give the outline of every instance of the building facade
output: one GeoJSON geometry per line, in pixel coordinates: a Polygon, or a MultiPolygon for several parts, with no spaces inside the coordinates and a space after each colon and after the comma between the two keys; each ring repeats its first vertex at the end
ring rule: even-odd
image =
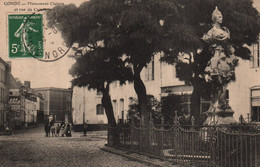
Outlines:
{"type": "Polygon", "coordinates": [[[9,121],[11,118],[9,110],[8,99],[9,85],[9,80],[11,68],[10,64],[9,64],[6,62],[1,58],[0,59],[0,126],[3,126],[5,122],[9,122],[9,121]]]}
{"type": "MultiPolygon", "coordinates": [[[[236,82],[230,83],[228,86],[228,98],[230,105],[234,111],[234,118],[238,121],[241,114],[245,118],[249,116],[254,122],[260,122],[260,56],[259,43],[251,47],[252,51],[252,60],[239,60],[239,65],[236,69],[236,82]]],[[[191,112],[191,95],[193,90],[192,86],[185,85],[185,83],[179,80],[176,76],[175,66],[164,63],[159,61],[161,56],[160,54],[156,54],[147,67],[142,70],[141,75],[142,80],[143,80],[147,90],[147,94],[153,95],[159,102],[163,97],[174,94],[183,96],[183,111],[184,109],[186,114],[191,112]]],[[[107,117],[98,117],[97,112],[97,106],[101,104],[101,97],[97,98],[96,91],[89,91],[87,88],[82,88],[74,87],[73,92],[73,98],[75,102],[73,104],[73,120],[77,122],[83,122],[83,108],[84,100],[83,95],[85,95],[85,119],[98,121],[102,120],[102,122],[107,123],[107,117]],[[82,90],[86,89],[84,94],[82,90]]],[[[110,85],[110,93],[116,121],[121,122],[126,120],[128,111],[133,98],[137,98],[134,88],[133,83],[128,83],[125,85],[120,85],[117,80],[110,85]]],[[[209,109],[209,101],[201,99],[200,110],[201,114],[209,109]]]]}
{"type": "MultiPolygon", "coordinates": [[[[160,62],[161,54],[156,54],[146,68],[143,69],[141,73],[141,77],[144,82],[148,94],[153,95],[159,102],[161,98],[170,94],[186,94],[190,95],[192,92],[192,87],[186,85],[182,82],[177,79],[175,73],[175,67],[171,65],[164,63],[160,62]],[[168,91],[171,90],[171,92],[168,91]]],[[[89,90],[85,87],[80,87],[74,86],[73,91],[72,102],[73,124],[83,125],[84,120],[88,120],[89,124],[107,124],[107,118],[101,103],[102,94],[93,90],[89,90]]],[[[120,85],[118,81],[116,81],[110,84],[110,94],[116,122],[124,122],[127,120],[128,116],[129,105],[132,104],[134,98],[137,98],[136,93],[134,89],[133,83],[128,83],[128,82],[124,85],[120,85]]]]}
{"type": "Polygon", "coordinates": [[[92,129],[96,129],[105,127],[103,125],[107,124],[108,123],[104,108],[103,107],[101,101],[102,95],[101,93],[94,90],[88,90],[87,87],[79,87],[75,86],[74,88],[73,86],[72,101],[72,113],[73,123],[75,130],[78,130],[82,128],[84,122],[87,122],[91,130],[92,129]]]}
{"type": "Polygon", "coordinates": [[[251,121],[256,122],[260,122],[260,54],[259,45],[260,47],[259,41],[258,43],[253,45],[251,48],[251,52],[252,56],[250,61],[246,60],[239,60],[239,66],[236,70],[236,82],[230,84],[228,88],[229,90],[230,104],[235,112],[234,114],[235,118],[237,118],[241,115],[245,118],[249,117],[251,121]]]}
{"type": "MultiPolygon", "coordinates": [[[[181,95],[185,95],[187,103],[186,102],[185,109],[190,111],[190,98],[193,88],[190,86],[185,85],[185,83],[176,78],[175,66],[160,61],[161,53],[158,53],[153,57],[151,61],[147,66],[147,67],[143,69],[141,73],[141,77],[146,87],[147,95],[153,95],[160,102],[162,98],[172,94],[181,95]]],[[[128,83],[124,85],[120,85],[118,81],[114,81],[110,86],[110,91],[111,97],[115,118],[117,122],[124,122],[127,120],[128,116],[129,105],[132,104],[133,99],[137,97],[134,87],[133,83],[128,83]]]]}
{"type": "Polygon", "coordinates": [[[39,93],[43,96],[42,97],[44,100],[43,104],[44,120],[49,120],[53,119],[58,122],[63,122],[63,121],[67,122],[71,122],[69,121],[71,118],[71,90],[69,89],[56,88],[50,87],[46,87],[48,88],[37,88],[33,89],[33,92],[37,94],[38,93],[39,93]]]}
{"type": "MultiPolygon", "coordinates": [[[[239,117],[242,116],[249,119],[249,121],[260,122],[260,42],[249,47],[251,51],[251,60],[245,60],[239,59],[239,64],[236,68],[236,81],[229,84],[227,94],[228,100],[230,105],[234,111],[234,116],[235,120],[239,121],[239,117]]],[[[160,54],[156,54],[149,64],[141,71],[141,77],[146,87],[147,93],[154,96],[159,102],[163,97],[174,94],[183,96],[183,111],[190,113],[191,111],[191,95],[193,90],[192,86],[185,85],[185,83],[179,80],[176,76],[175,66],[164,63],[159,61],[161,56],[160,54]]],[[[129,106],[132,102],[133,98],[137,98],[132,82],[122,86],[121,86],[117,80],[110,85],[110,92],[115,118],[117,122],[124,121],[127,119],[127,114],[129,106]]],[[[200,98],[200,112],[201,114],[209,109],[209,101],[200,98]]],[[[260,12],[260,4],[258,1],[254,0],[254,5],[260,12]]],[[[91,111],[86,109],[86,113],[90,115],[96,112],[93,108],[91,111]]],[[[92,105],[92,108],[100,103],[93,100],[89,100],[93,102],[93,104],[87,104],[92,105]]],[[[86,95],[89,95],[89,98],[96,98],[90,94],[86,88],[86,95]]],[[[104,122],[107,120],[103,116],[104,122]]],[[[74,114],[78,113],[75,109],[74,114]]]]}
{"type": "Polygon", "coordinates": [[[10,111],[12,114],[12,126],[15,126],[16,128],[20,128],[23,126],[28,126],[28,124],[33,124],[38,122],[37,119],[37,106],[39,102],[38,100],[37,102],[37,95],[33,94],[32,90],[30,86],[30,81],[26,81],[23,83],[16,78],[14,78],[11,74],[10,80],[9,99],[10,111]]]}
{"type": "Polygon", "coordinates": [[[37,123],[44,123],[44,109],[43,111],[44,104],[44,100],[41,93],[37,93],[39,94],[36,94],[37,98],[36,108],[37,114],[37,123]]]}

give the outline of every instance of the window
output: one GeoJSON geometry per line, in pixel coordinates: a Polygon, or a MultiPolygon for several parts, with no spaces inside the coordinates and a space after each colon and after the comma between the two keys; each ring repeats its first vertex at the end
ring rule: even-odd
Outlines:
{"type": "Polygon", "coordinates": [[[4,69],[3,72],[3,83],[6,83],[6,74],[4,69]]]}
{"type": "Polygon", "coordinates": [[[0,73],[0,81],[3,82],[3,70],[1,68],[0,73]]]}
{"type": "Polygon", "coordinates": [[[119,111],[120,115],[119,113],[119,119],[125,120],[124,119],[124,99],[120,99],[119,107],[119,111]]]}
{"type": "Polygon", "coordinates": [[[150,63],[148,64],[146,69],[145,70],[145,79],[146,81],[150,81],[154,80],[154,57],[152,57],[150,63]]]}
{"type": "Polygon", "coordinates": [[[117,105],[117,100],[113,100],[113,105],[112,103],[113,106],[114,114],[116,121],[118,118],[117,105]]]}
{"type": "Polygon", "coordinates": [[[187,114],[191,113],[191,95],[189,94],[182,94],[181,97],[182,101],[181,106],[182,104],[182,109],[185,114],[187,114]]]}
{"type": "Polygon", "coordinates": [[[96,107],[96,111],[97,115],[104,115],[104,110],[102,104],[98,104],[96,107]]]}
{"type": "Polygon", "coordinates": [[[66,101],[70,101],[70,94],[68,94],[67,97],[66,101]]]}
{"type": "Polygon", "coordinates": [[[1,70],[1,80],[4,84],[5,82],[5,72],[2,68],[1,70]]]}
{"type": "Polygon", "coordinates": [[[253,45],[252,54],[252,67],[260,67],[260,52],[259,48],[260,50],[259,41],[258,43],[253,45]]]}
{"type": "Polygon", "coordinates": [[[3,101],[5,104],[6,100],[5,93],[5,89],[3,87],[3,101]]]}
{"type": "Polygon", "coordinates": [[[66,109],[67,111],[70,110],[70,104],[67,104],[67,108],[66,109]]]}
{"type": "Polygon", "coordinates": [[[3,88],[1,87],[0,102],[3,102],[3,88]]]}
{"type": "Polygon", "coordinates": [[[133,104],[134,102],[134,98],[133,97],[129,97],[129,105],[133,104]]]}
{"type": "Polygon", "coordinates": [[[260,87],[257,88],[259,89],[251,89],[251,118],[253,122],[260,122],[260,87]]]}
{"type": "Polygon", "coordinates": [[[206,100],[202,98],[201,97],[200,108],[200,114],[202,114],[209,110],[210,105],[210,101],[206,100]]]}

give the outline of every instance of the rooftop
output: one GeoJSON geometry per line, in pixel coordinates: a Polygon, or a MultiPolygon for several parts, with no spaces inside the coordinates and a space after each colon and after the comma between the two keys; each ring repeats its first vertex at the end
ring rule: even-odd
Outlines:
{"type": "Polygon", "coordinates": [[[48,91],[52,90],[59,91],[71,91],[71,89],[67,88],[63,88],[49,87],[43,87],[41,88],[33,88],[33,91],[48,91]]]}

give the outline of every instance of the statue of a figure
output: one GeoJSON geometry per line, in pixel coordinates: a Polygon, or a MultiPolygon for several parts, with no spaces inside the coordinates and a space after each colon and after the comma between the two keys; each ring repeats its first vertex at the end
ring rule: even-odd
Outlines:
{"type": "Polygon", "coordinates": [[[232,111],[226,101],[226,90],[227,84],[231,81],[235,79],[235,75],[234,70],[237,65],[238,59],[234,55],[234,48],[227,43],[230,38],[230,33],[227,27],[220,27],[223,20],[223,16],[216,6],[216,8],[212,14],[213,27],[202,37],[202,40],[209,44],[209,49],[213,55],[208,63],[207,67],[205,69],[205,73],[206,73],[205,77],[206,81],[212,83],[211,94],[211,104],[208,112],[232,111]]]}

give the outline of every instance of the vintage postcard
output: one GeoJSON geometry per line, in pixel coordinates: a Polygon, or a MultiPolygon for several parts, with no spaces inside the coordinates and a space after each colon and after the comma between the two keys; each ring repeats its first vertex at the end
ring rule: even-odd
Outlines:
{"type": "Polygon", "coordinates": [[[24,167],[37,166],[100,167],[126,166],[141,167],[149,166],[234,167],[260,167],[260,12],[260,0],[196,0],[191,1],[179,0],[0,0],[0,7],[0,162],[0,166],[7,167],[19,166],[24,167]]]}

